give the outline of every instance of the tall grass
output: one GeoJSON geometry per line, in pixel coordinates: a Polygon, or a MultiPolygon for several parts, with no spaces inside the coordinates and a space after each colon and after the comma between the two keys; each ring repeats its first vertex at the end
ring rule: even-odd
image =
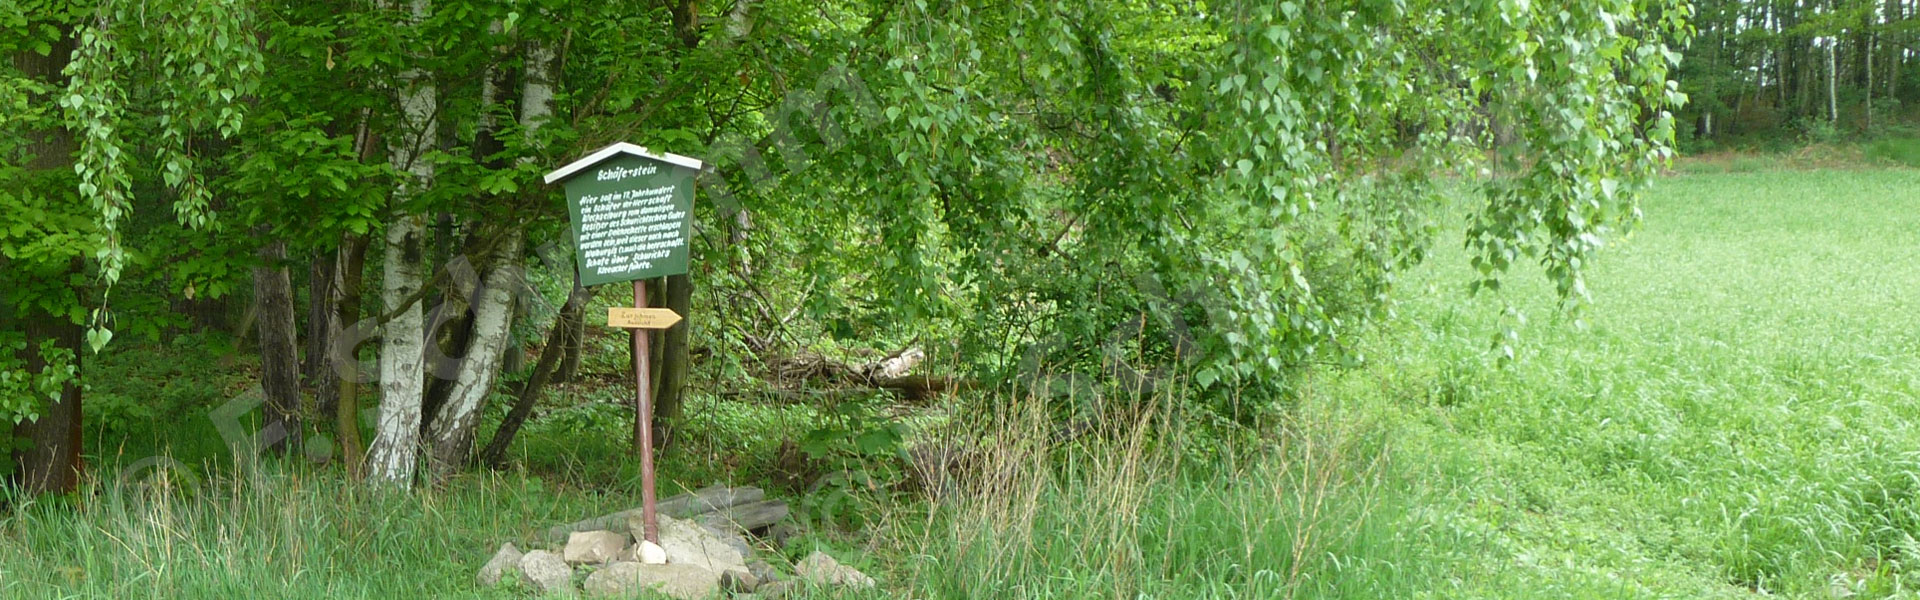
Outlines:
{"type": "MultiPolygon", "coordinates": [[[[1042,419],[1026,419],[992,430],[991,442],[932,499],[888,506],[881,526],[861,534],[879,550],[863,562],[886,583],[874,597],[949,598],[1404,598],[1447,574],[1444,562],[1421,556],[1436,540],[1407,525],[1414,502],[1384,459],[1381,437],[1298,423],[1281,434],[1235,444],[1185,433],[1157,410],[1135,421],[1098,428],[1100,433],[1067,444],[1053,443],[1042,419]]],[[[0,513],[0,598],[271,598],[526,597],[531,592],[518,587],[477,588],[472,575],[495,545],[623,502],[557,493],[524,474],[468,477],[442,491],[392,492],[269,463],[263,467],[220,469],[229,475],[203,482],[146,472],[132,485],[101,477],[74,499],[19,503],[0,513]]]]}
{"type": "Polygon", "coordinates": [[[1094,428],[1101,433],[1061,444],[1044,418],[1031,415],[1002,422],[962,461],[924,516],[896,520],[887,535],[893,545],[886,554],[908,557],[896,577],[909,598],[1407,598],[1446,579],[1450,557],[1432,554],[1449,548],[1413,523],[1414,496],[1408,482],[1394,478],[1379,437],[1325,423],[1297,423],[1276,434],[1234,442],[1185,430],[1163,409],[1171,404],[1163,398],[1148,414],[1094,428]]]}
{"type": "Polygon", "coordinates": [[[552,493],[535,480],[511,476],[476,476],[459,481],[446,492],[390,493],[343,480],[333,473],[300,473],[270,466],[196,484],[145,472],[142,483],[121,485],[111,478],[96,479],[73,498],[23,502],[0,511],[0,598],[338,598],[520,597],[514,588],[477,589],[472,578],[480,563],[503,541],[531,534],[536,528],[604,510],[607,499],[552,493]]]}

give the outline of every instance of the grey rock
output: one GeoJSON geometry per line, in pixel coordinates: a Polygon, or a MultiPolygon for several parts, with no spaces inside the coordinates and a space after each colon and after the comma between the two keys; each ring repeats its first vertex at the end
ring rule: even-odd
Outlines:
{"type": "Polygon", "coordinates": [[[523,555],[518,562],[519,571],[526,580],[542,593],[572,592],[572,570],[560,556],[544,550],[534,550],[523,555]]]}
{"type": "Polygon", "coordinates": [[[760,584],[759,579],[748,570],[744,568],[734,568],[722,572],[720,576],[720,584],[722,589],[732,594],[740,594],[753,592],[760,584]]]}
{"type": "Polygon", "coordinates": [[[747,565],[747,570],[759,580],[762,584],[778,581],[782,579],[777,569],[767,562],[755,560],[747,565]]]}
{"type": "Polygon", "coordinates": [[[762,600],[777,600],[790,597],[797,597],[803,588],[797,581],[776,581],[769,583],[764,583],[755,590],[755,594],[762,600]]]}
{"type": "Polygon", "coordinates": [[[822,552],[815,551],[795,566],[795,571],[798,578],[817,585],[872,588],[875,584],[875,580],[854,568],[839,563],[830,556],[822,552]]]}
{"type": "Polygon", "coordinates": [[[705,600],[716,595],[720,589],[720,576],[712,571],[692,565],[648,565],[632,562],[616,562],[607,565],[588,576],[583,584],[587,595],[599,597],[611,596],[630,597],[642,590],[649,589],[680,600],[705,600]]]}
{"type": "Polygon", "coordinates": [[[516,568],[523,554],[513,543],[505,543],[498,549],[496,553],[480,570],[477,577],[478,582],[483,586],[495,586],[509,570],[516,568]]]}
{"type": "Polygon", "coordinates": [[[622,561],[610,563],[588,575],[583,582],[583,589],[588,596],[603,596],[632,595],[638,586],[640,563],[622,561]]]}
{"type": "MultiPolygon", "coordinates": [[[[728,569],[745,567],[745,556],[731,545],[715,536],[705,528],[695,523],[660,515],[658,519],[658,537],[660,546],[666,550],[668,564],[688,564],[702,567],[717,574],[728,569]]],[[[643,524],[638,517],[628,523],[634,532],[639,532],[643,524]]]]}
{"type": "Polygon", "coordinates": [[[575,532],[570,534],[562,553],[563,559],[570,564],[597,564],[611,561],[619,557],[631,541],[625,533],[602,531],[575,532]]]}
{"type": "Polygon", "coordinates": [[[777,523],[770,527],[768,532],[768,536],[774,543],[778,547],[784,548],[788,543],[802,534],[801,527],[789,521],[777,523]]]}
{"type": "Polygon", "coordinates": [[[732,528],[718,527],[702,523],[701,527],[711,535],[738,551],[742,557],[752,556],[752,547],[740,534],[733,532],[732,528]]]}

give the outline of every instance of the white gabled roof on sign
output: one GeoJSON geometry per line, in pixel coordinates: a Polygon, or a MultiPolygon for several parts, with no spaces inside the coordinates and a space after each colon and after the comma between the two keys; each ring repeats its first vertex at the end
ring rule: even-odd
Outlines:
{"type": "Polygon", "coordinates": [[[611,145],[549,173],[544,176],[544,182],[550,184],[567,178],[598,163],[621,153],[630,154],[696,170],[702,169],[704,163],[697,159],[670,153],[656,153],[640,146],[624,142],[620,142],[611,145]]]}

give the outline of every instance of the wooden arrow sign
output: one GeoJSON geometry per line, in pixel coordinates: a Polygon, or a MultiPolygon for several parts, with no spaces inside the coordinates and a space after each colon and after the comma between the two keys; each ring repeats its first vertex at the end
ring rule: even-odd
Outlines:
{"type": "Polygon", "coordinates": [[[659,308],[609,307],[608,312],[608,325],[612,327],[634,329],[668,329],[680,321],[682,317],[670,309],[659,308]]]}

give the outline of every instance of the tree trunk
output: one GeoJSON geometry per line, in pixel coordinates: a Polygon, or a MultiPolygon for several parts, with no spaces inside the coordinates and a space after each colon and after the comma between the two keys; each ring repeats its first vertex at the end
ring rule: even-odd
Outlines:
{"type": "MultiPolygon", "coordinates": [[[[1902,40],[1907,34],[1896,30],[1883,37],[1888,45],[1887,54],[1882,60],[1887,71],[1884,78],[1888,98],[1898,99],[1898,83],[1900,72],[1905,60],[1906,50],[1902,40]]],[[[1906,19],[1905,8],[1901,0],[1886,0],[1886,23],[1890,26],[1901,23],[1906,19]]]]}
{"type": "Polygon", "coordinates": [[[499,468],[504,462],[506,453],[518,431],[529,416],[544,388],[558,370],[561,356],[566,353],[565,339],[573,329],[571,321],[581,319],[581,313],[574,306],[585,304],[588,298],[586,288],[575,285],[549,332],[533,371],[517,395],[515,403],[488,444],[479,455],[479,462],[490,468],[499,468]]]}
{"type": "Polygon", "coordinates": [[[360,322],[365,255],[369,242],[368,238],[349,234],[338,251],[337,268],[339,284],[339,297],[328,355],[337,395],[334,401],[334,425],[343,463],[353,477],[357,478],[362,474],[365,446],[361,436],[359,412],[359,384],[363,381],[357,349],[360,343],[374,334],[371,325],[360,322]],[[341,324],[352,324],[349,330],[341,324]]]}
{"type": "MultiPolygon", "coordinates": [[[[84,326],[53,315],[43,315],[26,323],[27,337],[30,342],[52,339],[57,347],[70,352],[74,375],[62,388],[59,397],[49,399],[45,410],[37,420],[16,424],[15,435],[27,442],[15,455],[20,486],[33,493],[67,493],[76,490],[84,466],[81,460],[82,430],[82,391],[83,355],[86,351],[83,342],[84,326]]],[[[29,373],[38,376],[50,367],[41,357],[34,343],[25,356],[29,373]]]]}
{"type": "MultiPolygon", "coordinates": [[[[525,350],[519,338],[509,336],[508,345],[504,351],[502,359],[501,369],[502,373],[515,373],[525,368],[525,350]]],[[[510,321],[515,322],[526,322],[531,320],[530,307],[530,302],[514,302],[515,312],[510,321]]]]}
{"type": "Polygon", "coordinates": [[[479,415],[498,375],[502,355],[510,335],[515,298],[524,281],[520,261],[520,237],[515,229],[498,255],[473,308],[473,332],[447,400],[434,416],[429,437],[432,444],[429,479],[435,482],[443,481],[466,463],[472,447],[479,415]]]}
{"type": "MultiPolygon", "coordinates": [[[[471,350],[473,321],[470,300],[451,290],[444,298],[446,302],[429,312],[425,367],[427,386],[422,405],[421,434],[425,435],[430,429],[432,420],[451,395],[460,374],[459,367],[471,350]]],[[[475,282],[477,288],[481,283],[475,282]]]]}
{"type": "MultiPolygon", "coordinates": [[[[570,383],[578,378],[581,362],[581,358],[586,332],[584,313],[588,301],[584,300],[577,305],[564,306],[562,310],[568,313],[563,320],[567,328],[561,343],[563,354],[557,371],[552,379],[557,383],[570,383]]],[[[591,300],[591,293],[586,293],[586,299],[591,300]]]]}
{"type": "Polygon", "coordinates": [[[382,308],[394,318],[385,323],[381,343],[380,366],[381,397],[374,438],[368,451],[369,473],[374,479],[403,487],[411,485],[417,459],[424,385],[424,319],[418,300],[413,298],[422,286],[420,218],[397,213],[387,232],[383,264],[382,308]]]}
{"type": "Polygon", "coordinates": [[[296,333],[291,284],[284,264],[286,249],[284,241],[274,241],[263,246],[257,253],[263,264],[253,267],[254,302],[258,323],[257,330],[262,369],[262,385],[266,400],[266,420],[263,438],[268,444],[262,449],[284,454],[289,446],[298,447],[301,441],[300,398],[296,333]]]}
{"type": "MultiPolygon", "coordinates": [[[[81,459],[82,425],[84,326],[63,315],[48,314],[36,309],[27,309],[19,322],[29,346],[21,351],[30,377],[39,377],[50,367],[39,354],[40,343],[47,341],[72,353],[72,375],[56,397],[44,399],[46,407],[37,420],[14,424],[10,436],[2,438],[15,461],[17,482],[27,494],[66,493],[76,490],[84,466],[81,459]]],[[[73,155],[77,148],[73,131],[56,125],[43,130],[24,132],[27,167],[32,176],[48,176],[69,182],[74,164],[73,155]]],[[[76,46],[72,26],[62,24],[46,56],[24,49],[9,56],[14,67],[27,78],[59,88],[68,82],[64,74],[76,46]]],[[[65,281],[83,280],[84,259],[76,257],[67,261],[65,281]]],[[[61,270],[56,258],[42,265],[46,271],[57,273],[61,270]]],[[[76,288],[73,301],[84,307],[80,292],[76,288]]],[[[4,306],[5,317],[15,316],[10,306],[4,306]]]]}
{"type": "MultiPolygon", "coordinates": [[[[395,169],[410,174],[394,196],[392,221],[388,222],[383,255],[382,305],[384,313],[393,317],[384,326],[380,364],[381,400],[374,439],[368,451],[369,473],[374,480],[401,487],[410,487],[416,467],[424,384],[424,315],[416,295],[423,285],[424,217],[406,210],[405,202],[429,187],[434,168],[423,156],[437,141],[435,118],[437,92],[424,71],[412,67],[399,77],[399,102],[404,121],[401,136],[389,145],[390,160],[395,169]]],[[[429,0],[412,0],[409,13],[413,25],[426,18],[429,11],[429,0]]]]}
{"type": "MultiPolygon", "coordinates": [[[[478,418],[500,371],[502,356],[510,341],[516,300],[525,284],[520,250],[525,239],[517,228],[507,233],[499,251],[489,262],[491,269],[471,311],[472,317],[471,339],[447,402],[436,414],[430,435],[433,447],[430,459],[430,478],[436,482],[443,481],[466,462],[472,450],[478,418]]],[[[527,48],[525,70],[520,97],[520,124],[529,136],[535,134],[550,115],[553,96],[551,74],[554,52],[536,42],[527,48]]]]}
{"type": "Polygon", "coordinates": [[[426,310],[423,354],[424,389],[421,412],[420,433],[424,436],[429,431],[433,417],[445,402],[457,377],[461,358],[465,356],[470,339],[472,320],[471,293],[482,284],[466,254],[452,260],[454,229],[452,214],[440,213],[434,227],[434,251],[425,273],[447,272],[448,284],[440,286],[437,294],[440,302],[426,310]]]}
{"type": "Polygon", "coordinates": [[[1814,96],[1812,84],[1814,80],[1814,69],[1812,69],[1812,60],[1804,55],[1810,52],[1801,52],[1801,69],[1799,69],[1799,88],[1792,93],[1799,98],[1799,115],[1818,115],[1818,104],[1812,104],[1814,96]]]}
{"type": "Polygon", "coordinates": [[[683,409],[690,364],[690,328],[692,320],[691,307],[692,288],[689,274],[667,276],[665,283],[664,306],[681,315],[683,319],[663,332],[657,392],[654,396],[655,404],[655,437],[661,449],[673,447],[674,434],[683,409]]]}
{"type": "Polygon", "coordinates": [[[1709,67],[1714,75],[1710,83],[1709,94],[1713,98],[1707,103],[1708,108],[1704,111],[1704,121],[1705,137],[1710,139],[1716,135],[1713,107],[1718,106],[1726,95],[1722,89],[1718,75],[1726,62],[1725,58],[1726,50],[1726,32],[1724,23],[1716,23],[1714,27],[1713,48],[1711,63],[1709,67]]]}
{"type": "Polygon", "coordinates": [[[696,48],[700,42],[699,29],[700,0],[678,0],[670,4],[670,16],[681,46],[686,49],[696,48]]]}
{"type": "Polygon", "coordinates": [[[1829,121],[1836,124],[1838,120],[1837,105],[1837,52],[1838,42],[1835,40],[1829,43],[1828,52],[1828,81],[1829,103],[1829,121]]]}
{"type": "MultiPolygon", "coordinates": [[[[528,73],[524,84],[521,102],[523,127],[536,132],[542,120],[551,114],[552,91],[549,75],[554,54],[543,46],[535,45],[529,49],[528,73]]],[[[563,340],[559,367],[552,380],[563,383],[574,381],[578,376],[586,333],[584,311],[592,296],[591,290],[581,289],[576,272],[574,287],[569,296],[579,295],[582,300],[564,305],[562,310],[566,313],[560,321],[567,326],[563,340]]]]}
{"type": "Polygon", "coordinates": [[[1811,95],[1812,65],[1814,61],[1809,58],[1811,42],[1802,39],[1797,36],[1789,37],[1793,45],[1792,55],[1794,63],[1794,88],[1792,92],[1792,96],[1795,106],[1794,116],[1806,116],[1813,113],[1809,101],[1811,95]]]}
{"type": "Polygon", "coordinates": [[[1785,114],[1789,110],[1788,87],[1788,78],[1789,72],[1786,60],[1787,54],[1783,49],[1780,53],[1776,63],[1777,75],[1776,87],[1777,91],[1777,104],[1778,112],[1785,114]]]}
{"type": "Polygon", "coordinates": [[[338,382],[330,363],[329,356],[333,334],[341,327],[335,320],[339,298],[336,286],[338,261],[336,253],[323,252],[314,256],[310,262],[308,288],[307,334],[302,369],[303,383],[314,398],[313,413],[317,415],[332,415],[338,382]]]}

